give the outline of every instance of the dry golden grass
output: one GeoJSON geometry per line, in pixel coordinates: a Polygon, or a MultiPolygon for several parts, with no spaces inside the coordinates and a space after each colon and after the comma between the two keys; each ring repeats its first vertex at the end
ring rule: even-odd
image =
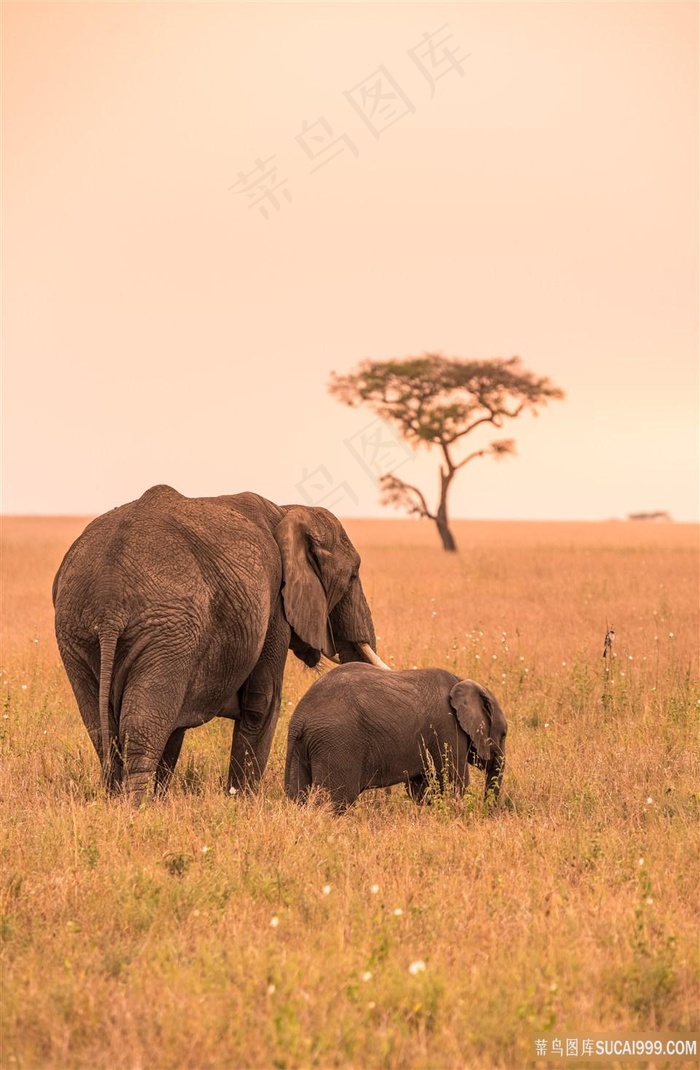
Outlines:
{"type": "Polygon", "coordinates": [[[231,728],[221,721],[189,733],[169,799],[136,813],[100,793],[97,761],[80,721],[54,642],[49,588],[63,552],[85,524],[75,519],[4,520],[2,719],[3,1067],[90,1068],[379,1067],[517,1067],[534,1057],[533,1037],[550,1028],[582,1036],[604,1030],[671,1031],[699,1028],[698,888],[700,881],[698,766],[698,529],[678,525],[456,523],[459,556],[443,554],[429,525],[396,521],[349,522],[347,528],[363,556],[363,575],[385,658],[399,667],[441,665],[481,681],[497,692],[509,720],[509,760],[502,804],[495,815],[482,813],[480,773],[463,805],[445,798],[429,808],[415,808],[400,790],[366,794],[346,817],[336,820],[323,808],[299,810],[283,798],[282,775],[287,715],[315,677],[290,658],[282,719],[260,796],[235,802],[222,794],[231,728]],[[606,621],[616,627],[615,658],[607,680],[601,655],[606,621]],[[427,968],[414,976],[407,967],[419,958],[427,968]]]}

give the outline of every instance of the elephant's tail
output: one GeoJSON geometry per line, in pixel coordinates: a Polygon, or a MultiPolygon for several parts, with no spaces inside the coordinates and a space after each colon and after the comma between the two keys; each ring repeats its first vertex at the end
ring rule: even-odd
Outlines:
{"type": "Polygon", "coordinates": [[[290,799],[300,804],[305,802],[312,784],[311,764],[309,760],[308,751],[304,743],[301,733],[295,731],[292,725],[289,732],[285,772],[285,792],[290,799]]]}
{"type": "Polygon", "coordinates": [[[112,750],[109,717],[109,703],[116,648],[119,636],[117,632],[100,633],[100,666],[99,689],[99,708],[103,783],[108,786],[111,782],[112,766],[113,755],[112,750]]]}

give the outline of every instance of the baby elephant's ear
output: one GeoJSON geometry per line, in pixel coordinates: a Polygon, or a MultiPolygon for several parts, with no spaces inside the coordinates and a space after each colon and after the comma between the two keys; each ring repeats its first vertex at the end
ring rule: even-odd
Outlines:
{"type": "Polygon", "coordinates": [[[484,762],[488,762],[491,754],[490,741],[490,719],[488,706],[485,701],[484,693],[477,683],[469,680],[463,680],[454,685],[450,692],[450,702],[456,714],[458,722],[463,730],[470,738],[479,756],[484,762]]]}

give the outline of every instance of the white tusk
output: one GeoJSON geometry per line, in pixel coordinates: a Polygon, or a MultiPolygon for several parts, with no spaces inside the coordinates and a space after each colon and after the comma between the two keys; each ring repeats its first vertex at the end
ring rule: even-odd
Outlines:
{"type": "Polygon", "coordinates": [[[319,665],[324,667],[324,669],[329,670],[336,667],[340,664],[340,659],[338,655],[335,655],[331,658],[322,653],[319,660],[319,665]]]}
{"type": "Polygon", "coordinates": [[[366,661],[377,667],[388,671],[392,671],[391,667],[386,664],[374,651],[368,643],[359,643],[356,645],[366,661]]]}

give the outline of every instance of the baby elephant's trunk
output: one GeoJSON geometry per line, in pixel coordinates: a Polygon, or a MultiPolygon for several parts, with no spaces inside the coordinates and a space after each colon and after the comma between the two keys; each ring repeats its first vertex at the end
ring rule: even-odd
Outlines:
{"type": "Polygon", "coordinates": [[[505,767],[505,754],[502,752],[497,752],[491,756],[486,766],[485,798],[491,798],[495,801],[499,795],[505,767]]]}

